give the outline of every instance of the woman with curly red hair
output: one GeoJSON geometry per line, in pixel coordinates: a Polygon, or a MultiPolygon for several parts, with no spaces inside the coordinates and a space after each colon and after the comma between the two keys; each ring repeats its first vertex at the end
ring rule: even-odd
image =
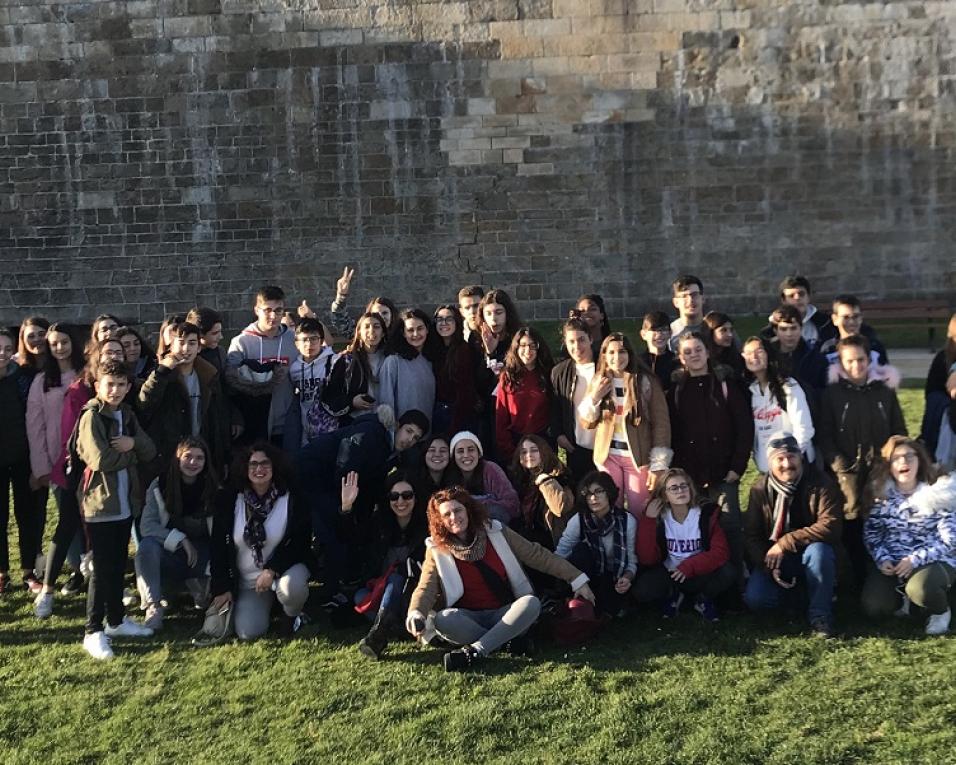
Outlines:
{"type": "Polygon", "coordinates": [[[577,596],[595,602],[587,577],[566,561],[497,522],[489,520],[484,507],[459,486],[435,492],[429,501],[427,511],[430,537],[426,541],[426,555],[418,586],[412,596],[405,627],[416,638],[437,634],[460,647],[444,654],[445,671],[465,670],[506,643],[522,635],[533,625],[540,612],[540,604],[522,567],[527,566],[566,581],[577,596]]]}

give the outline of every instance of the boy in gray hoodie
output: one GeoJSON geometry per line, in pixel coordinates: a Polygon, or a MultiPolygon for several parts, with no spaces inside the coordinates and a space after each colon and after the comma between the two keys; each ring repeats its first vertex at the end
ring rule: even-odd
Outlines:
{"type": "Polygon", "coordinates": [[[245,420],[244,440],[268,439],[281,446],[286,414],[291,403],[292,389],[287,383],[289,366],[300,356],[294,342],[294,333],[281,323],[285,307],[285,293],[278,286],[264,286],[257,292],[254,310],[257,319],[231,340],[226,361],[226,378],[237,395],[237,401],[245,420]]]}

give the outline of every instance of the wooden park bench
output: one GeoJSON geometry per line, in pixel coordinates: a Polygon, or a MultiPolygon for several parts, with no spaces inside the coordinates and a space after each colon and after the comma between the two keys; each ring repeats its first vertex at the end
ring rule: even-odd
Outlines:
{"type": "Polygon", "coordinates": [[[887,328],[915,328],[926,327],[928,334],[929,350],[936,350],[935,341],[936,329],[938,325],[947,323],[951,315],[951,308],[946,300],[865,301],[863,305],[864,320],[868,323],[887,328]]]}

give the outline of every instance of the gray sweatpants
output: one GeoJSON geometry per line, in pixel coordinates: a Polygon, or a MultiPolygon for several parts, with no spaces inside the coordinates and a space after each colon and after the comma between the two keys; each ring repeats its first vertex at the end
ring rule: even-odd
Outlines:
{"type": "Polygon", "coordinates": [[[253,589],[240,588],[236,597],[234,619],[235,634],[242,640],[252,640],[262,636],[268,630],[270,614],[274,600],[277,598],[286,615],[293,617],[300,614],[308,597],[309,569],[302,563],[290,567],[278,580],[278,585],[275,591],[257,592],[253,589]]]}
{"type": "Polygon", "coordinates": [[[436,614],[434,621],[437,632],[448,641],[460,645],[471,644],[482,654],[487,656],[502,645],[525,632],[534,624],[540,613],[540,602],[535,595],[525,595],[517,599],[510,604],[496,610],[473,610],[454,608],[444,609],[436,614]]]}

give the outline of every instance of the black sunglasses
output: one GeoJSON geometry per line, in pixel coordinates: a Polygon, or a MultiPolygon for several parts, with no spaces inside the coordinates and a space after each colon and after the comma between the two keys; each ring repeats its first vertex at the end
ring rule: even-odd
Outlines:
{"type": "Polygon", "coordinates": [[[412,500],[415,496],[414,491],[406,490],[407,491],[397,492],[393,491],[389,493],[388,498],[391,501],[398,501],[399,499],[406,500],[412,500]]]}

